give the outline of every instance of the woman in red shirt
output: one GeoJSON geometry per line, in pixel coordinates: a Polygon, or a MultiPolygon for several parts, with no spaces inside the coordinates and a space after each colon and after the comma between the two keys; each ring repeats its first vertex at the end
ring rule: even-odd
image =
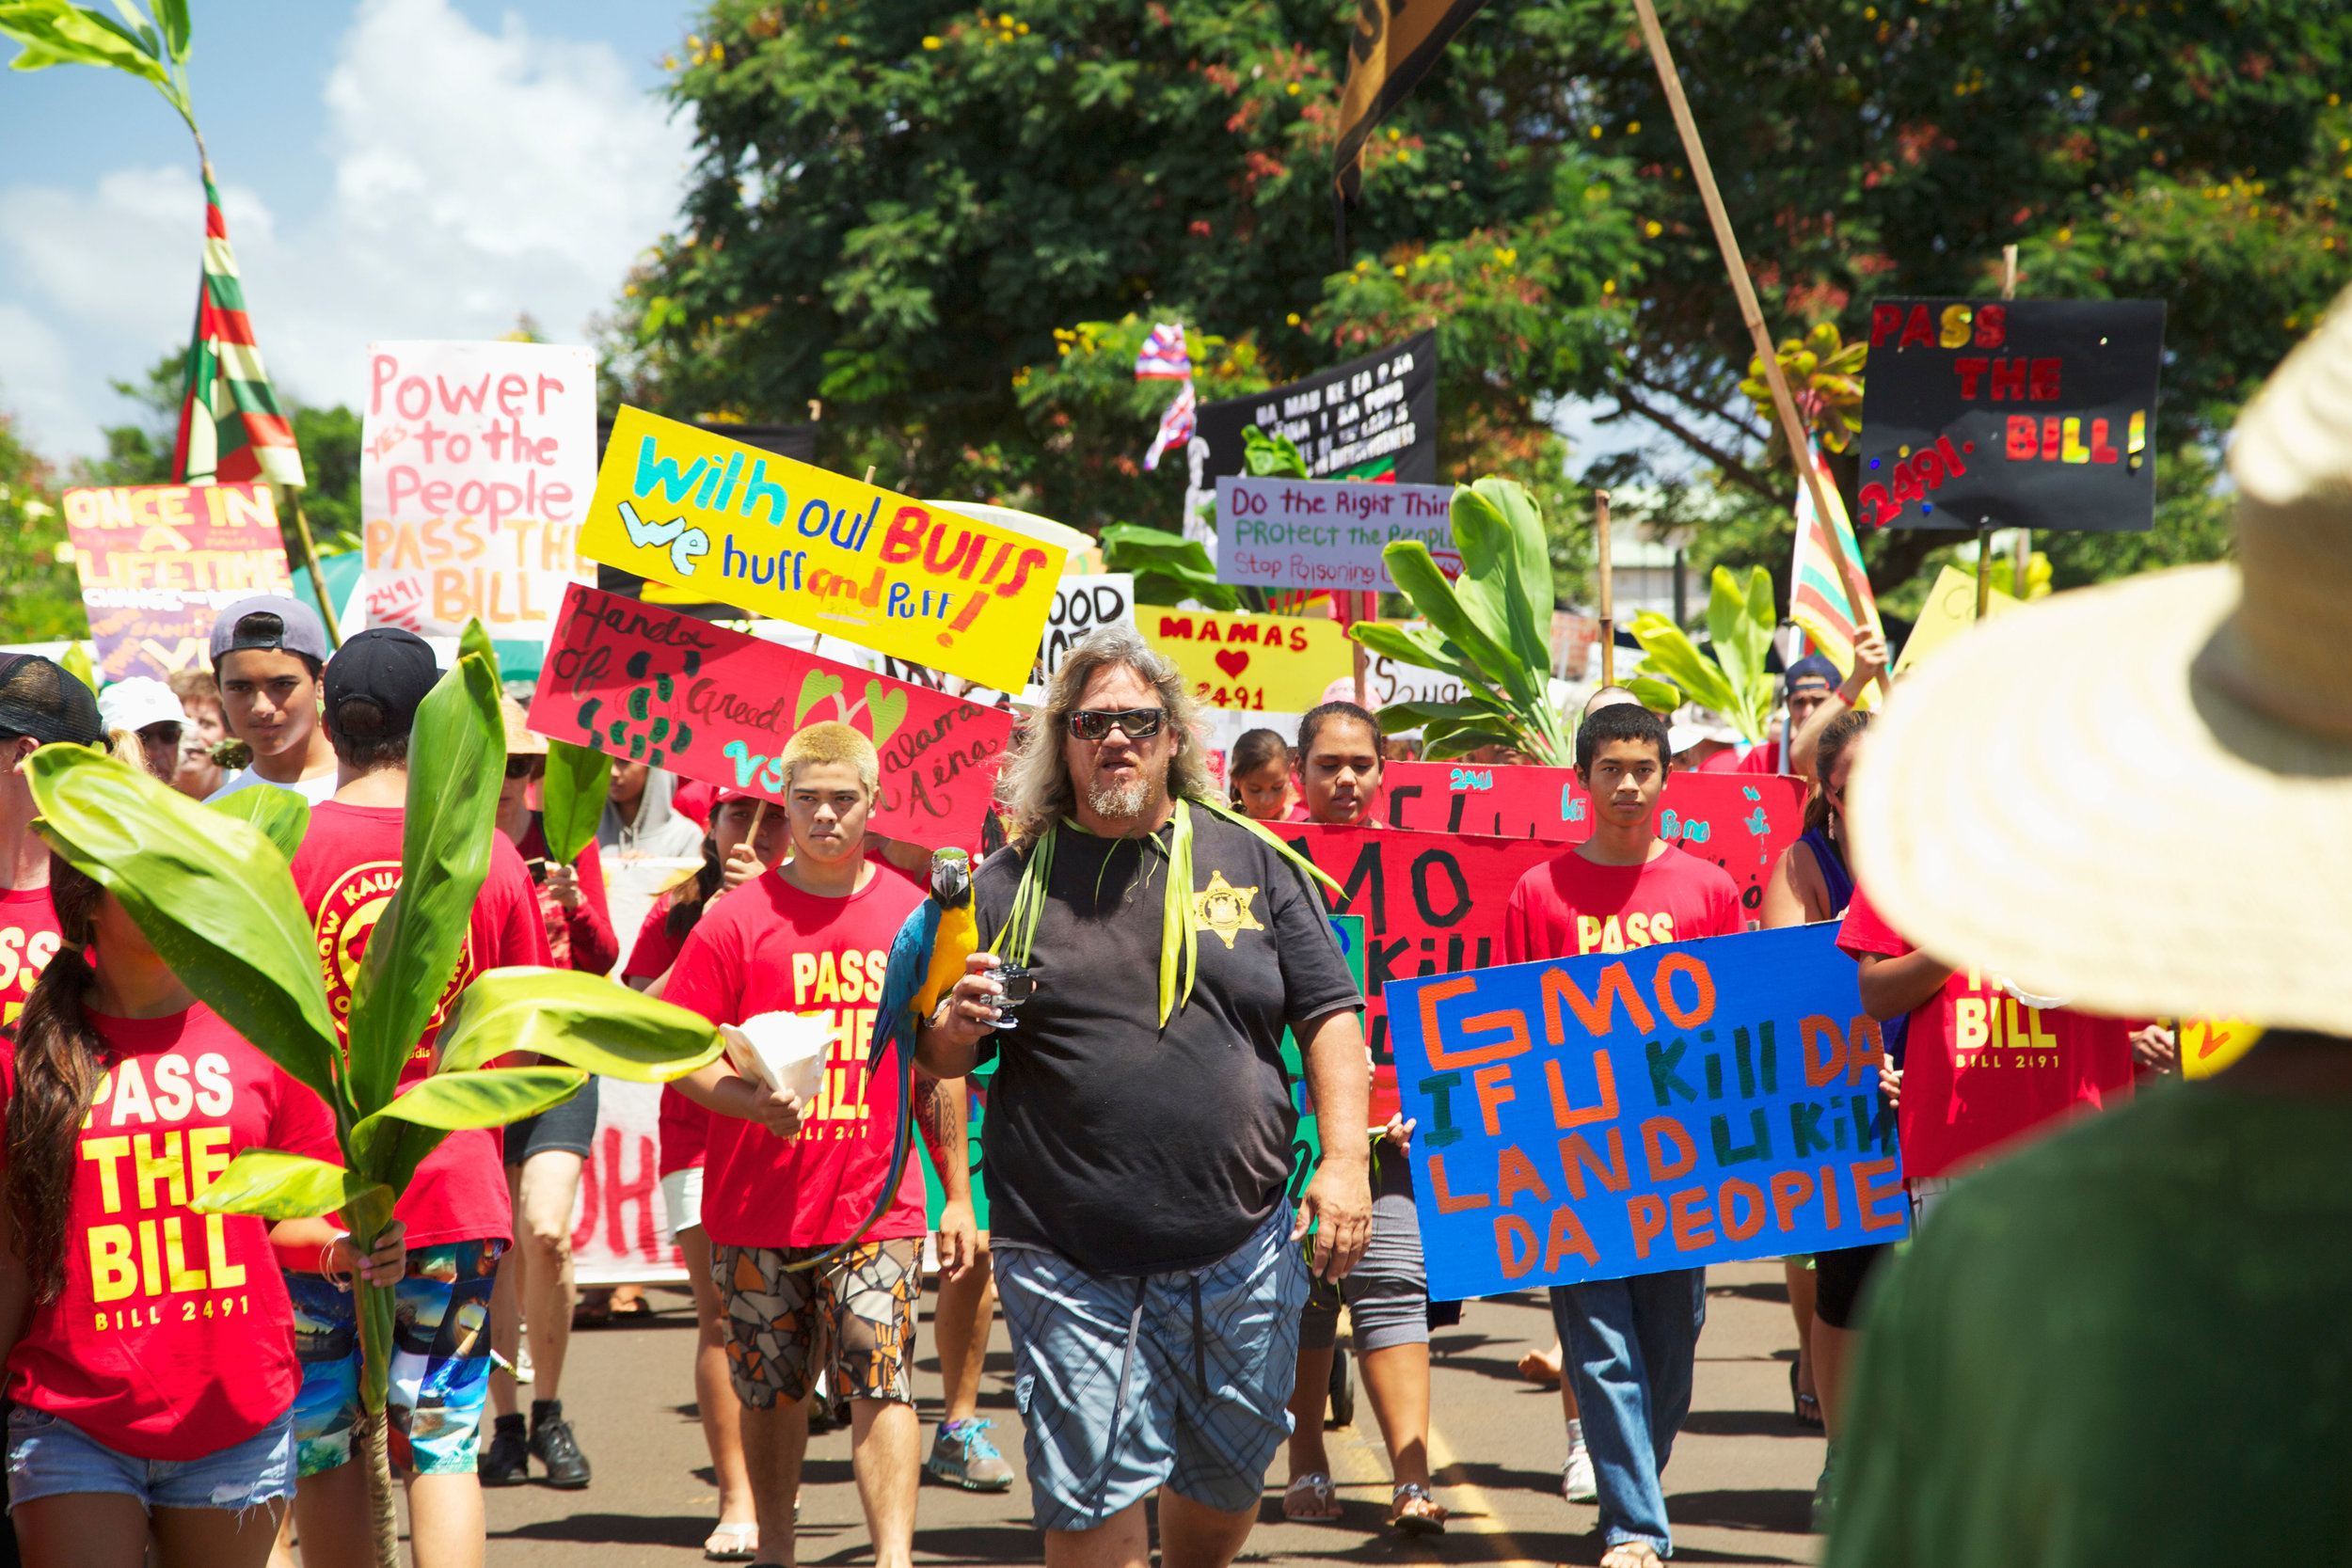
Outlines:
{"type": "MultiPolygon", "coordinates": [[[[257,1566],[265,1560],[295,1484],[291,1409],[301,1382],[292,1309],[279,1266],[346,1275],[359,1259],[326,1219],[281,1222],[193,1212],[190,1207],[242,1148],[271,1148],[340,1162],[326,1107],[190,994],[112,895],[59,858],[52,858],[50,890],[64,942],[30,997],[0,1065],[7,1101],[5,1198],[9,1221],[0,1257],[0,1346],[7,1346],[10,1514],[26,1562],[141,1568],[151,1533],[161,1564],[257,1566]]],[[[405,1239],[395,1223],[367,1262],[372,1281],[389,1287],[405,1272],[405,1239]]]]}

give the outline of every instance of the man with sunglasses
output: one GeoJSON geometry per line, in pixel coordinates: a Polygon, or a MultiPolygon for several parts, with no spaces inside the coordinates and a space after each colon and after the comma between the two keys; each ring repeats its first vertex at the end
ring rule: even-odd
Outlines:
{"type": "Polygon", "coordinates": [[[1150,1556],[1144,1506],[1156,1491],[1164,1560],[1195,1568],[1229,1564],[1248,1537],[1268,1465],[1289,1433],[1288,1406],[1310,1271],[1336,1280],[1362,1256],[1371,1219],[1367,1148],[1359,1138],[1332,1145],[1294,1217],[1287,1191],[1295,1117],[1280,1061],[1283,1028],[1295,1032],[1321,1113],[1334,1125],[1363,1126],[1368,1084],[1358,992],[1309,877],[1272,836],[1221,805],[1207,775],[1183,676],[1128,626],[1108,626],[1074,645],[998,782],[1012,840],[977,873],[972,894],[983,948],[920,1033],[925,1069],[957,1078],[1001,1052],[983,1140],[996,1284],[1015,1354],[1032,1497],[1049,1568],[1141,1568],[1150,1556]]]}

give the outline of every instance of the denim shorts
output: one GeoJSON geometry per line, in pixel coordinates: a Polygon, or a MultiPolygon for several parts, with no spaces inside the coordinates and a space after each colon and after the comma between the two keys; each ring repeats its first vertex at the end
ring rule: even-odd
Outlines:
{"type": "Polygon", "coordinates": [[[1063,1531],[1093,1528],[1166,1484],[1191,1501],[1229,1514],[1256,1509],[1268,1465],[1292,1429],[1288,1411],[1309,1275],[1300,1248],[1290,1240],[1292,1212],[1279,1204],[1264,1227],[1233,1252],[1201,1269],[1137,1276],[1095,1275],[1054,1253],[996,1244],[992,1255],[999,1300],[1014,1349],[1016,1402],[1025,1419],[1027,1467],[1037,1528],[1063,1531]]]}
{"type": "MultiPolygon", "coordinates": [[[[488,1313],[497,1263],[507,1243],[491,1238],[410,1249],[405,1278],[395,1288],[395,1321],[388,1402],[392,1464],[420,1474],[472,1474],[476,1470],[479,1420],[488,1394],[489,1356],[488,1313]]],[[[355,1296],[319,1275],[289,1271],[284,1275],[295,1316],[295,1338],[304,1378],[293,1413],[300,1475],[314,1476],[348,1464],[360,1410],[360,1350],[355,1296]]]]}
{"type": "Polygon", "coordinates": [[[159,1508],[242,1510],[294,1497],[295,1481],[291,1410],[244,1442],[190,1461],[150,1461],[111,1450],[61,1416],[18,1404],[8,1412],[7,1457],[9,1510],[51,1496],[101,1493],[133,1496],[151,1513],[159,1508]]]}

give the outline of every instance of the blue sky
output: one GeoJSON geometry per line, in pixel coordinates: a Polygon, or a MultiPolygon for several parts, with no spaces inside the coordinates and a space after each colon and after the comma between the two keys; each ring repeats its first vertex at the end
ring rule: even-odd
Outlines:
{"type": "MultiPolygon", "coordinates": [[[[193,93],[217,175],[264,357],[282,388],[313,403],[355,402],[365,343],[375,339],[496,336],[527,309],[556,341],[583,341],[590,314],[608,306],[630,262],[673,220],[690,150],[691,125],[654,95],[696,8],[666,0],[369,0],[357,4],[194,0],[193,93]]],[[[201,207],[192,139],[154,89],[119,72],[63,67],[0,74],[0,146],[10,150],[0,182],[0,403],[45,454],[67,458],[101,449],[100,426],[129,414],[108,379],[132,377],[188,336],[199,259],[201,207]]]]}

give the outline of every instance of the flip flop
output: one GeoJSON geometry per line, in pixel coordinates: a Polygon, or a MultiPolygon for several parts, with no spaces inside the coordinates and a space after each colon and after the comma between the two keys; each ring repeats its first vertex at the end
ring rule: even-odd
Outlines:
{"type": "Polygon", "coordinates": [[[1292,1481],[1287,1487],[1283,1498],[1283,1517],[1290,1522],[1321,1523],[1335,1522],[1343,1515],[1331,1478],[1325,1472],[1309,1472],[1292,1481]],[[1312,1504],[1313,1512],[1309,1512],[1294,1504],[1303,1496],[1312,1504]]]}
{"type": "Polygon", "coordinates": [[[1817,1395],[1801,1392],[1800,1385],[1800,1365],[1792,1361],[1790,1365],[1789,1380],[1794,1418],[1803,1426],[1819,1429],[1824,1426],[1824,1417],[1817,1395]]]}
{"type": "Polygon", "coordinates": [[[756,1559],[758,1528],[755,1522],[720,1523],[705,1542],[705,1560],[717,1562],[751,1562],[756,1559]]]}
{"type": "Polygon", "coordinates": [[[1417,1483],[1401,1483],[1393,1488],[1391,1524],[1403,1535],[1431,1535],[1443,1534],[1449,1515],[1447,1511],[1435,1501],[1426,1486],[1417,1483]]]}

